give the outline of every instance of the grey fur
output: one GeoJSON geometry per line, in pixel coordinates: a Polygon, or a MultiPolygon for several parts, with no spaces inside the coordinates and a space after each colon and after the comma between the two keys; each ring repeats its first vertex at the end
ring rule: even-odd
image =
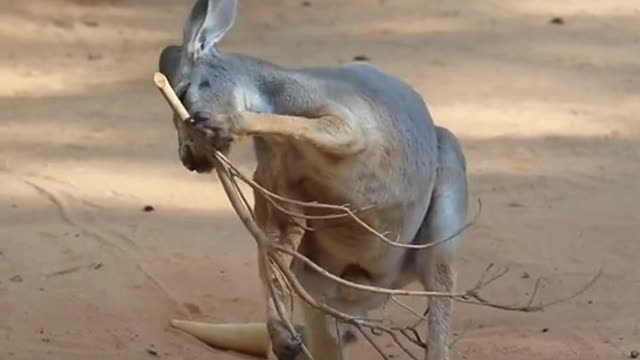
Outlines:
{"type": "MultiPolygon", "coordinates": [[[[354,208],[376,206],[361,215],[366,222],[403,244],[421,244],[440,240],[457,232],[465,223],[467,211],[467,180],[465,159],[460,144],[451,132],[434,124],[421,96],[405,83],[371,65],[359,63],[333,67],[287,69],[249,56],[220,52],[217,43],[234,22],[236,0],[198,0],[185,26],[183,46],[165,48],[160,57],[160,70],[165,73],[212,146],[226,151],[238,135],[253,135],[258,163],[254,176],[257,181],[274,191],[296,199],[336,204],[349,204],[354,208]]],[[[309,221],[316,231],[306,232],[292,225],[257,194],[255,208],[258,224],[270,235],[284,242],[299,243],[298,250],[329,271],[354,281],[385,287],[400,287],[417,278],[429,290],[453,291],[455,278],[453,261],[462,236],[426,250],[403,249],[387,245],[352,221],[309,221]]],[[[345,312],[360,316],[382,305],[388,297],[361,292],[351,293],[294,260],[292,267],[300,281],[312,295],[345,312]]],[[[305,312],[306,342],[317,360],[344,359],[334,324],[322,315],[308,308],[305,312]]],[[[427,360],[447,360],[451,300],[442,298],[431,302],[427,340],[430,350],[424,355],[427,360]]],[[[181,160],[188,169],[207,173],[212,167],[205,149],[199,148],[192,139],[193,133],[176,121],[181,160]]],[[[265,294],[274,352],[282,359],[303,358],[281,335],[270,297],[265,294]]],[[[318,214],[318,210],[306,210],[309,215],[318,214]]]]}

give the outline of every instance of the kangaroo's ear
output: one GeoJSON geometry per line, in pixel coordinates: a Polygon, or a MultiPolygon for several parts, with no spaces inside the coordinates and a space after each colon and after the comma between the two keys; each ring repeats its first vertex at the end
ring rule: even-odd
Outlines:
{"type": "Polygon", "coordinates": [[[171,45],[164,48],[161,53],[159,59],[159,72],[165,75],[171,84],[175,86],[176,75],[177,75],[179,66],[182,47],[173,45],[171,45]]]}
{"type": "Polygon", "coordinates": [[[236,17],[237,7],[237,0],[197,0],[191,12],[184,29],[184,44],[188,53],[193,60],[215,49],[215,46],[223,37],[232,26],[236,17]]]}

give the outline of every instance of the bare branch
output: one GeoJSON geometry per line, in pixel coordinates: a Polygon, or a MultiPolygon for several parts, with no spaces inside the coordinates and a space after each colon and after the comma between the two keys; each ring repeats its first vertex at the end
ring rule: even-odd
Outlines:
{"type": "Polygon", "coordinates": [[[345,205],[336,205],[322,204],[315,202],[304,202],[283,197],[270,191],[235,169],[229,160],[223,154],[215,154],[218,159],[232,169],[232,174],[264,196],[274,207],[288,215],[311,220],[328,220],[349,217],[355,221],[378,238],[389,245],[396,247],[412,249],[426,249],[443,243],[449,241],[458,236],[467,229],[474,224],[482,209],[482,202],[478,198],[478,210],[474,218],[452,234],[445,238],[434,242],[423,244],[405,244],[388,239],[387,233],[382,233],[376,230],[357,216],[356,213],[363,212],[373,208],[373,206],[368,206],[354,211],[350,209],[345,205]],[[284,208],[275,202],[274,199],[285,202],[304,207],[313,208],[329,209],[341,211],[341,214],[321,215],[308,215],[292,212],[284,208]]]}
{"type": "Polygon", "coordinates": [[[330,273],[305,256],[296,251],[291,250],[284,246],[274,243],[273,243],[271,248],[284,253],[304,262],[307,265],[320,274],[340,284],[357,290],[368,291],[374,293],[385,294],[390,295],[409,296],[434,297],[450,297],[454,298],[459,297],[463,297],[467,295],[467,293],[453,293],[430,291],[417,291],[393,289],[379,287],[360,284],[352,282],[330,273]]]}

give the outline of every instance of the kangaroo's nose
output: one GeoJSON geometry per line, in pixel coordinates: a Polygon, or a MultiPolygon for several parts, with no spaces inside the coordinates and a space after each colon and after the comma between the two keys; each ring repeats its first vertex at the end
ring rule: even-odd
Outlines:
{"type": "Polygon", "coordinates": [[[195,124],[206,122],[208,119],[209,121],[209,116],[207,113],[203,112],[195,112],[192,117],[195,124]]]}

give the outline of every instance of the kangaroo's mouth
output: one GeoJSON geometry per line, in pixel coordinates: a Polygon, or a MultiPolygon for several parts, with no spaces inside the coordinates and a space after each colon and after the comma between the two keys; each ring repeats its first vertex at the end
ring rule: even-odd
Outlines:
{"type": "MultiPolygon", "coordinates": [[[[214,165],[212,161],[213,153],[209,154],[205,151],[214,151],[209,147],[205,150],[198,149],[197,145],[190,143],[180,145],[179,152],[180,159],[185,168],[191,171],[194,171],[198,173],[210,173],[213,169],[214,165]]],[[[229,154],[230,150],[230,144],[218,150],[225,156],[229,154]]]]}
{"type": "Polygon", "coordinates": [[[201,153],[194,151],[194,150],[191,144],[184,144],[180,146],[179,153],[180,159],[185,168],[191,171],[194,171],[198,173],[208,173],[212,171],[213,165],[209,157],[205,156],[201,153]]]}

